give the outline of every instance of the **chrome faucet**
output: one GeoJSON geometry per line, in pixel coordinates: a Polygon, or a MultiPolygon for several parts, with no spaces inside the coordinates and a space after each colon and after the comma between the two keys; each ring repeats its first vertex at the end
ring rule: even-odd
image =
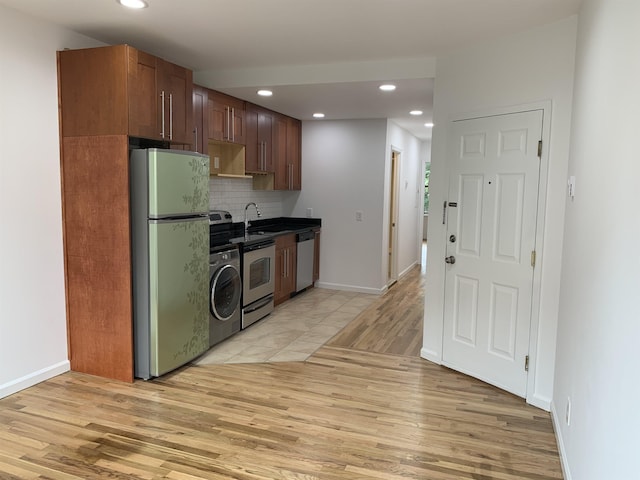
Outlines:
{"type": "Polygon", "coordinates": [[[254,202],[249,202],[245,207],[244,220],[245,230],[245,234],[247,233],[249,225],[248,217],[247,212],[248,214],[248,209],[252,204],[255,208],[257,213],[257,217],[261,217],[261,213],[256,203],[254,202]]]}

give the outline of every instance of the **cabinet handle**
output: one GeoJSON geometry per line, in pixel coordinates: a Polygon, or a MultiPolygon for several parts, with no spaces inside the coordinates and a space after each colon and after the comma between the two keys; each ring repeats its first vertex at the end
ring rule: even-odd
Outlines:
{"type": "Polygon", "coordinates": [[[282,266],[281,277],[284,278],[285,276],[286,269],[285,266],[286,250],[283,250],[282,255],[282,263],[281,261],[282,266]]]}
{"type": "Polygon", "coordinates": [[[288,277],[289,255],[289,253],[288,249],[286,249],[284,250],[285,256],[285,267],[284,271],[285,275],[285,278],[288,277]]]}
{"type": "Polygon", "coordinates": [[[228,138],[227,132],[229,123],[228,124],[229,118],[229,107],[225,106],[225,117],[223,121],[223,140],[227,140],[228,138]]]}
{"type": "Polygon", "coordinates": [[[198,150],[198,130],[196,126],[194,130],[195,136],[195,146],[194,150],[199,153],[201,153],[198,150]]]}
{"type": "Polygon", "coordinates": [[[173,138],[173,116],[172,99],[172,95],[170,92],[169,97],[169,127],[170,125],[169,132],[169,139],[172,140],[173,138]]]}
{"type": "Polygon", "coordinates": [[[234,120],[235,114],[235,108],[231,108],[230,121],[231,138],[232,141],[235,141],[235,118],[234,120]]]}
{"type": "Polygon", "coordinates": [[[161,132],[160,134],[161,138],[165,138],[165,93],[163,90],[160,95],[161,99],[161,132]]]}

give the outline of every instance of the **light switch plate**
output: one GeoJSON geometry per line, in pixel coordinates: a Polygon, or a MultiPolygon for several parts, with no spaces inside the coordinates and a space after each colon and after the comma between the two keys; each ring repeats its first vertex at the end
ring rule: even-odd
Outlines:
{"type": "Polygon", "coordinates": [[[363,219],[363,212],[361,211],[356,211],[355,213],[356,221],[362,221],[363,219]]]}

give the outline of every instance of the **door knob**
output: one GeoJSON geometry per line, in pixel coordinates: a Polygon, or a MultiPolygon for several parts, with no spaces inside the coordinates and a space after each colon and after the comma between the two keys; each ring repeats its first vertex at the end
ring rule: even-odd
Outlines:
{"type": "Polygon", "coordinates": [[[455,260],[456,261],[454,256],[449,256],[445,258],[445,262],[449,264],[455,264],[455,260]]]}

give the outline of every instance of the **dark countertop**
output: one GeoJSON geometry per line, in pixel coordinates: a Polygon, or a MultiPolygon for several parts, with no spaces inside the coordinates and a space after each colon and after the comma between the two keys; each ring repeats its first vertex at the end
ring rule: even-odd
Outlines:
{"type": "Polygon", "coordinates": [[[256,219],[249,222],[249,232],[258,231],[269,232],[274,233],[293,232],[297,233],[314,228],[321,228],[321,219],[313,218],[285,217],[277,217],[279,218],[261,219],[256,219]]]}
{"type": "Polygon", "coordinates": [[[321,228],[321,219],[315,218],[281,217],[276,218],[262,219],[256,219],[249,222],[249,229],[245,235],[243,222],[234,222],[233,225],[234,238],[231,239],[231,243],[242,245],[249,245],[267,241],[281,235],[294,233],[295,234],[321,228]]]}

